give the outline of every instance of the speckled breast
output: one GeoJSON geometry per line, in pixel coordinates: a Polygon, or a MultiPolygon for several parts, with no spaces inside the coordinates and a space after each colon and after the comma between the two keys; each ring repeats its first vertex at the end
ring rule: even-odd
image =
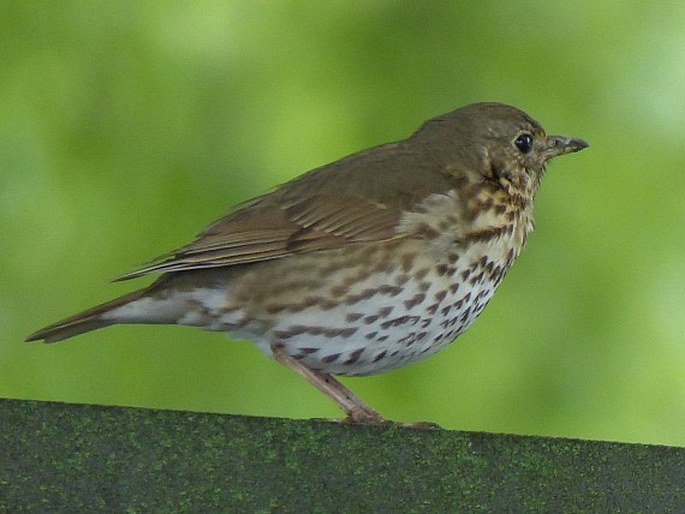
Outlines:
{"type": "Polygon", "coordinates": [[[439,258],[427,251],[424,243],[412,239],[377,245],[360,245],[321,255],[297,259],[278,265],[278,275],[264,276],[265,269],[258,271],[270,286],[269,300],[251,306],[248,301],[242,308],[246,329],[256,320],[270,328],[251,336],[261,350],[269,355],[272,344],[280,346],[290,355],[301,360],[308,367],[339,375],[366,375],[387,371],[424,358],[440,350],[466,330],[483,309],[515,257],[513,250],[480,243],[472,244],[465,252],[449,251],[439,258]]]}

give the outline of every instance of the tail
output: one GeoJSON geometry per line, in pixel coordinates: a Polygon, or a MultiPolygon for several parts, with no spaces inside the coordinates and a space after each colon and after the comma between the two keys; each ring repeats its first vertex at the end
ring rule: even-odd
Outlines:
{"type": "Polygon", "coordinates": [[[47,343],[57,342],[87,332],[99,329],[121,322],[112,317],[108,318],[103,316],[118,308],[141,299],[148,291],[148,287],[128,294],[97,306],[72,316],[43,328],[33,333],[26,338],[26,342],[42,340],[47,343]]]}
{"type": "Polygon", "coordinates": [[[181,324],[207,328],[214,321],[202,301],[208,301],[210,305],[218,304],[225,300],[226,290],[217,280],[214,272],[200,270],[179,274],[164,274],[148,286],[87,310],[41,329],[27,337],[26,341],[43,340],[48,343],[60,341],[84,333],[116,324],[132,323],[137,324],[181,324]]]}

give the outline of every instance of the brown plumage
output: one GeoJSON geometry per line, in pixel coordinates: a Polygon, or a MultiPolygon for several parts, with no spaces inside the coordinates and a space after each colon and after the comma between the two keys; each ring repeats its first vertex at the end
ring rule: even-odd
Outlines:
{"type": "Polygon", "coordinates": [[[161,258],[156,263],[121,277],[120,281],[152,273],[164,274],[151,286],[58,322],[30,335],[28,340],[56,341],[115,323],[178,323],[231,332],[252,339],[261,350],[287,365],[334,399],[354,421],[380,421],[380,416],[330,377],[330,373],[355,375],[380,372],[410,363],[437,351],[466,329],[485,305],[524,244],[533,226],[532,203],[547,162],[553,157],[587,147],[582,140],[546,135],[540,125],[520,110],[500,104],[474,104],[430,120],[408,139],[366,150],[314,170],[248,202],[203,230],[193,242],[161,258]]]}

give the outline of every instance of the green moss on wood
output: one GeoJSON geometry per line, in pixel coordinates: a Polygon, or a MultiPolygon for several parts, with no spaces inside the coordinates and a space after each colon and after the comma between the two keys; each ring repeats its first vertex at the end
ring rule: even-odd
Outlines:
{"type": "Polygon", "coordinates": [[[215,511],[228,512],[544,512],[631,511],[670,512],[685,510],[685,449],[670,447],[391,427],[352,426],[324,421],[271,419],[224,415],[0,399],[0,511],[82,511],[153,512],[215,511]]]}

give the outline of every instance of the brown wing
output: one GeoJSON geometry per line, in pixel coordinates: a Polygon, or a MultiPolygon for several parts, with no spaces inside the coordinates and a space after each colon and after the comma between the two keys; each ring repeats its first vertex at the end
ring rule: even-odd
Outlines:
{"type": "Polygon", "coordinates": [[[374,148],[311,171],[265,195],[248,202],[204,229],[193,242],[160,258],[160,262],[123,276],[119,280],[128,279],[155,272],[172,272],[243,264],[280,258],[293,254],[336,248],[352,242],[387,240],[398,236],[396,227],[404,211],[431,193],[449,190],[449,183],[441,172],[440,167],[429,158],[409,149],[404,143],[394,143],[374,148]]]}

